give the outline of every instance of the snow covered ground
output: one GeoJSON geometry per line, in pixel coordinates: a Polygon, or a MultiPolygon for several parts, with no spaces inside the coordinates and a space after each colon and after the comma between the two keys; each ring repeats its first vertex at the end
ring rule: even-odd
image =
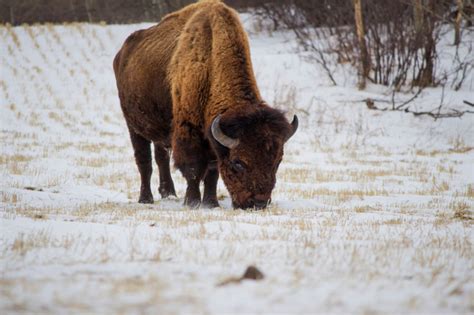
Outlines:
{"type": "MultiPolygon", "coordinates": [[[[179,199],[159,201],[157,169],[153,176],[154,205],[138,205],[139,179],[126,127],[120,110],[112,68],[113,57],[128,34],[147,25],[110,25],[71,24],[12,27],[0,26],[0,141],[0,313],[143,313],[162,314],[185,313],[399,313],[474,313],[474,239],[473,218],[474,196],[474,115],[438,120],[396,112],[369,111],[361,99],[369,98],[390,100],[391,95],[381,86],[369,86],[366,91],[357,91],[351,71],[338,71],[339,86],[331,86],[323,72],[294,53],[295,44],[288,33],[252,33],[250,37],[254,67],[262,94],[269,103],[299,115],[301,127],[288,144],[270,207],[264,211],[232,210],[225,186],[219,182],[220,209],[190,210],[182,206],[185,184],[178,171],[172,171],[179,199]],[[240,276],[248,265],[255,265],[265,274],[265,279],[218,286],[225,279],[240,276]]],[[[474,79],[472,73],[460,91],[445,90],[444,103],[462,108],[462,100],[473,101],[474,79]]],[[[412,106],[430,108],[439,106],[442,89],[426,89],[412,106]]],[[[452,46],[441,46],[448,67],[452,46]]]]}

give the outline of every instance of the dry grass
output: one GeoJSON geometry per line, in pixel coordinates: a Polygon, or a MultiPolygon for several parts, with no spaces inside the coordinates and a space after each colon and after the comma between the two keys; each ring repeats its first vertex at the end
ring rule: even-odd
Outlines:
{"type": "MultiPolygon", "coordinates": [[[[68,313],[72,310],[82,313],[112,311],[122,312],[171,313],[164,306],[172,295],[171,305],[192,305],[190,312],[214,313],[198,306],[205,296],[219,302],[223,295],[215,295],[214,284],[240,265],[257,263],[269,275],[263,287],[245,284],[245,291],[258,299],[277,301],[309,292],[308,303],[327,295],[316,309],[329,313],[342,309],[344,298],[362,292],[376,296],[405,297],[401,300],[372,304],[374,313],[384,312],[377,304],[394,304],[393,313],[437,309],[450,311],[469,309],[467,298],[469,286],[462,283],[473,278],[466,266],[473,263],[472,232],[474,185],[460,178],[472,149],[460,135],[450,139],[448,149],[412,148],[400,149],[374,144],[391,139],[383,131],[371,128],[372,116],[351,115],[313,98],[306,104],[299,103],[305,93],[292,85],[279,83],[267,92],[276,107],[296,112],[300,117],[302,133],[288,143],[270,208],[263,211],[244,211],[225,208],[192,210],[182,206],[185,182],[176,170],[173,174],[179,198],[161,201],[157,192],[158,172],[154,164],[153,183],[154,205],[137,205],[140,182],[126,128],[118,104],[110,62],[102,60],[114,55],[107,42],[121,42],[123,34],[103,27],[73,23],[64,26],[46,25],[24,27],[28,41],[21,41],[17,28],[0,27],[2,39],[11,54],[1,57],[6,76],[13,80],[0,80],[0,94],[5,98],[6,112],[14,121],[0,136],[5,153],[0,155],[0,208],[0,216],[9,232],[1,241],[0,261],[5,264],[5,278],[0,279],[1,298],[15,302],[8,313],[38,311],[68,313]],[[46,270],[40,277],[31,277],[30,270],[46,270]],[[62,82],[60,89],[50,78],[56,78],[62,82]],[[402,293],[393,295],[389,289],[394,287],[402,293]],[[70,40],[78,45],[77,51],[69,46],[70,40]],[[94,309],[95,303],[102,303],[103,309],[94,309]],[[26,48],[34,54],[25,59],[26,48]],[[302,163],[301,155],[309,156],[302,163]],[[53,297],[41,304],[45,297],[53,297]]],[[[229,205],[228,192],[221,186],[217,194],[222,205],[229,205]]],[[[241,294],[240,287],[229,288],[241,294]]]]}
{"type": "Polygon", "coordinates": [[[20,154],[16,154],[12,155],[4,155],[0,156],[0,164],[19,163],[29,162],[29,161],[33,160],[33,157],[20,154]]]}
{"type": "Polygon", "coordinates": [[[474,198],[474,184],[469,184],[466,189],[465,196],[470,198],[474,198]]]}
{"type": "Polygon", "coordinates": [[[472,208],[465,202],[452,202],[450,206],[454,214],[454,218],[461,220],[471,221],[474,220],[474,214],[472,208]]]}
{"type": "Polygon", "coordinates": [[[92,167],[97,168],[103,167],[110,163],[112,161],[110,161],[106,158],[102,157],[92,158],[85,158],[81,157],[76,159],[76,164],[80,166],[92,167]]]}
{"type": "Polygon", "coordinates": [[[15,204],[19,202],[20,198],[18,195],[19,194],[13,193],[1,192],[1,199],[3,203],[10,204],[15,204]]]}
{"type": "Polygon", "coordinates": [[[23,256],[30,251],[35,250],[46,248],[56,248],[69,249],[75,241],[72,237],[64,237],[60,239],[52,237],[51,232],[46,230],[42,230],[26,234],[20,234],[15,238],[11,247],[11,251],[21,256],[23,256]]]}

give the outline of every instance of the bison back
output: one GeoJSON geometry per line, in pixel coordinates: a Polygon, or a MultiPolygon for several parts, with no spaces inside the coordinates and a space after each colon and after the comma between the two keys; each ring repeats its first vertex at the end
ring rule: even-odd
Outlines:
{"type": "Polygon", "coordinates": [[[159,24],[144,30],[136,31],[128,37],[115,57],[113,64],[121,106],[128,127],[150,141],[169,142],[172,118],[172,104],[169,81],[167,76],[169,63],[176,47],[177,40],[182,30],[186,20],[182,15],[172,14],[162,20],[159,24]]]}

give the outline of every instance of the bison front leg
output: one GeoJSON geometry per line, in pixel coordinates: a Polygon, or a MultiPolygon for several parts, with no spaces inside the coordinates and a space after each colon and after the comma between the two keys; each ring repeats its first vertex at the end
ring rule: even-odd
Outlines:
{"type": "Polygon", "coordinates": [[[184,205],[194,208],[199,207],[201,200],[201,196],[199,188],[199,185],[205,174],[207,167],[207,158],[204,152],[201,138],[192,132],[188,132],[189,137],[176,137],[173,141],[173,157],[175,162],[175,166],[180,170],[187,183],[187,188],[184,201],[184,205]]]}
{"type": "Polygon", "coordinates": [[[160,182],[159,191],[162,198],[166,198],[170,196],[176,196],[174,185],[171,175],[170,170],[170,159],[168,150],[164,146],[159,143],[154,142],[155,154],[155,159],[157,164],[159,168],[159,174],[160,182]]]}
{"type": "Polygon", "coordinates": [[[132,130],[130,130],[131,141],[134,151],[135,160],[141,177],[141,181],[140,196],[138,202],[141,203],[152,203],[154,202],[150,187],[150,181],[152,173],[152,165],[151,146],[151,142],[136,133],[132,130]]]}
{"type": "Polygon", "coordinates": [[[200,182],[203,176],[203,171],[196,165],[187,165],[182,171],[183,175],[187,182],[187,188],[185,197],[184,201],[184,205],[192,208],[196,208],[200,206],[201,200],[201,196],[200,192],[199,187],[200,182]]]}
{"type": "Polygon", "coordinates": [[[217,194],[216,192],[219,175],[217,168],[217,161],[211,161],[208,165],[207,172],[204,179],[204,194],[202,203],[204,207],[210,208],[219,207],[219,204],[217,200],[217,194]]]}

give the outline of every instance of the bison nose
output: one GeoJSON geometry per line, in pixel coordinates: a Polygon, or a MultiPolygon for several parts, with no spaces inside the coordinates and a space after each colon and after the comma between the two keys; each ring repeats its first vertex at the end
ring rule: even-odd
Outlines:
{"type": "Polygon", "coordinates": [[[259,199],[255,198],[253,201],[255,208],[259,209],[263,209],[264,208],[269,204],[270,200],[268,199],[259,199]]]}

